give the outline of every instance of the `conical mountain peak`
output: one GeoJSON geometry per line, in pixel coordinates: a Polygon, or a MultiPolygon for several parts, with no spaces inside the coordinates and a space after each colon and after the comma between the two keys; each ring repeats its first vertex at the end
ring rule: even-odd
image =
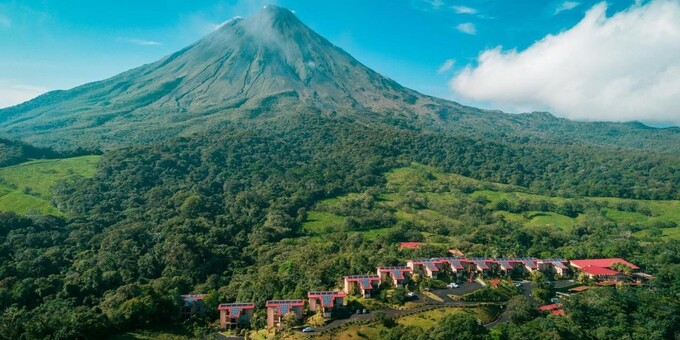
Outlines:
{"type": "Polygon", "coordinates": [[[162,139],[184,132],[196,132],[220,122],[238,119],[270,118],[296,112],[316,112],[328,114],[362,115],[368,113],[394,116],[406,113],[412,117],[417,110],[413,106],[420,98],[431,99],[405,88],[369,69],[305,25],[290,10],[269,4],[248,18],[229,20],[214,32],[190,46],[160,60],[107,79],[66,91],[55,91],[3,112],[0,116],[0,131],[10,131],[12,135],[40,145],[53,145],[56,139],[68,146],[82,142],[100,147],[112,140],[120,144],[146,142],[150,135],[162,139]],[[86,141],[69,131],[93,130],[87,135],[95,139],[86,141]],[[132,137],[130,128],[144,132],[132,137]],[[37,133],[36,128],[42,129],[45,133],[37,133]]]}

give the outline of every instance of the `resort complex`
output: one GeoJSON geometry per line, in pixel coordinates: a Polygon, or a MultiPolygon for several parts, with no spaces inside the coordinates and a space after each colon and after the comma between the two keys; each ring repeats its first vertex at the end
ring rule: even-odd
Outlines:
{"type": "MultiPolygon", "coordinates": [[[[639,272],[639,267],[621,258],[568,260],[562,259],[513,258],[446,257],[442,258],[416,259],[408,260],[405,266],[376,266],[376,274],[358,275],[348,275],[343,277],[343,289],[338,291],[311,291],[307,293],[307,302],[301,299],[289,300],[270,300],[265,303],[267,314],[267,328],[282,328],[285,320],[303,320],[305,316],[304,308],[307,303],[309,314],[318,314],[325,319],[331,318],[338,309],[347,305],[347,296],[358,295],[364,298],[370,298],[375,290],[381,287],[403,288],[409,284],[414,275],[434,279],[443,276],[456,281],[465,280],[470,281],[493,277],[521,277],[534,272],[540,272],[555,278],[573,278],[584,275],[595,282],[613,284],[630,281],[638,284],[651,276],[639,272]]],[[[220,315],[220,325],[221,329],[244,326],[252,319],[255,303],[249,302],[220,304],[218,308],[220,315]]],[[[202,295],[185,295],[184,313],[197,308],[194,304],[202,300],[202,295]]],[[[543,311],[549,311],[556,315],[564,315],[561,304],[553,304],[539,307],[543,311]]],[[[493,286],[497,286],[499,280],[493,279],[493,286]]]]}

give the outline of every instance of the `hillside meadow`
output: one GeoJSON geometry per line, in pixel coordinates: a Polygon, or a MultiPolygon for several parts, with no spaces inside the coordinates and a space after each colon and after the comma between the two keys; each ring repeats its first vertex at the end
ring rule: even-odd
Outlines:
{"type": "Polygon", "coordinates": [[[343,231],[355,231],[370,239],[389,234],[398,223],[414,225],[425,239],[433,243],[446,243],[452,238],[436,231],[446,225],[464,229],[466,221],[464,214],[452,214],[449,207],[473,200],[495,216],[529,229],[557,229],[568,232],[580,225],[587,224],[589,218],[600,218],[622,225],[629,225],[639,238],[680,238],[680,226],[676,225],[680,218],[680,200],[642,200],[607,197],[565,197],[534,194],[527,188],[477,180],[456,174],[442,172],[434,168],[414,163],[409,166],[396,169],[385,174],[386,182],[384,188],[375,193],[375,205],[384,210],[395,223],[390,226],[369,226],[353,230],[349,224],[353,214],[343,214],[343,206],[354,205],[362,199],[362,194],[354,193],[320,201],[313,210],[308,212],[303,228],[309,235],[316,236],[343,231]]]}
{"type": "Polygon", "coordinates": [[[0,168],[0,211],[7,212],[13,212],[24,215],[53,215],[60,216],[64,215],[52,203],[52,189],[59,181],[72,179],[76,177],[90,178],[94,175],[100,156],[93,155],[59,159],[33,160],[10,166],[0,168]]]}

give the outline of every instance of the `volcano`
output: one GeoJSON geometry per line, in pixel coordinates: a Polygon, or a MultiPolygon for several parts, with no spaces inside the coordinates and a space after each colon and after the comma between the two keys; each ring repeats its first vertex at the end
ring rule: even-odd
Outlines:
{"type": "Polygon", "coordinates": [[[246,19],[234,18],[201,40],[156,62],[139,67],[105,80],[91,83],[70,90],[50,92],[25,103],[0,111],[0,134],[32,144],[57,148],[90,147],[109,149],[158,141],[169,138],[213,131],[222,125],[234,123],[257,124],[301,113],[349,117],[369,123],[389,124],[407,128],[453,131],[457,133],[495,138],[511,136],[524,136],[583,140],[596,143],[637,146],[659,145],[658,140],[680,146],[679,130],[671,129],[662,133],[639,124],[579,123],[556,118],[548,114],[513,115],[467,107],[454,102],[423,95],[373,71],[302,23],[291,11],[277,6],[268,6],[246,19]],[[643,139],[621,144],[632,134],[643,139]]]}

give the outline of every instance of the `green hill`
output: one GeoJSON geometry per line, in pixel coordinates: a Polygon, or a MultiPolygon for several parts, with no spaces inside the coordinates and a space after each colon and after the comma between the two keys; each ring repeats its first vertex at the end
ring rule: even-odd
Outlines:
{"type": "Polygon", "coordinates": [[[11,211],[20,214],[63,215],[51,202],[53,186],[59,181],[77,177],[91,178],[95,172],[95,168],[100,156],[81,156],[72,158],[28,161],[20,164],[0,168],[0,211],[7,212],[11,211]]]}
{"type": "Polygon", "coordinates": [[[317,236],[342,231],[356,231],[369,238],[391,234],[397,224],[413,225],[426,239],[435,243],[453,240],[468,229],[467,220],[476,212],[466,211],[472,208],[479,209],[477,215],[486,213],[489,218],[506,220],[524,228],[537,229],[548,228],[571,232],[578,226],[588,224],[588,219],[601,218],[617,224],[629,226],[636,236],[657,238],[662,236],[680,239],[680,200],[639,200],[604,197],[562,197],[533,194],[526,188],[478,180],[454,174],[446,173],[418,164],[389,171],[385,176],[386,184],[382,191],[345,195],[319,202],[314,209],[308,212],[303,227],[308,234],[317,236]],[[397,222],[391,225],[378,223],[369,216],[363,216],[368,222],[352,223],[352,219],[362,215],[360,210],[352,207],[376,204],[373,210],[383,211],[382,219],[397,222]]]}

